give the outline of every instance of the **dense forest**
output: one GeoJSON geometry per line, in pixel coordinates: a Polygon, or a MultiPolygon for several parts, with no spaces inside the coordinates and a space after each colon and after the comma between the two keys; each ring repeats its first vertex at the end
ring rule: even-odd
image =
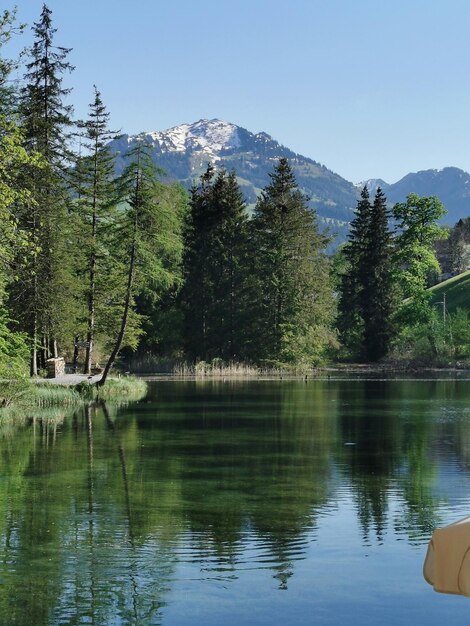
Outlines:
{"type": "MultiPolygon", "coordinates": [[[[155,367],[159,360],[192,364],[241,363],[267,367],[312,367],[330,360],[378,361],[386,357],[449,357],[469,341],[457,331],[468,322],[465,311],[457,314],[453,331],[450,317],[444,327],[427,291],[432,276],[440,271],[434,244],[447,233],[437,223],[445,211],[438,198],[413,195],[390,209],[380,188],[372,199],[365,187],[361,193],[347,243],[331,257],[326,252],[330,237],[319,229],[316,217],[299,188],[287,159],[278,159],[250,217],[235,174],[209,165],[189,191],[177,183],[164,183],[143,142],[125,155],[127,166],[118,177],[109,142],[119,134],[109,127],[109,115],[99,89],[91,86],[88,119],[75,120],[63,80],[73,69],[68,60],[70,50],[56,43],[57,34],[47,5],[32,28],[35,43],[16,61],[3,54],[10,39],[21,33],[14,11],[3,11],[0,23],[0,336],[0,378],[41,374],[48,358],[61,356],[88,375],[100,364],[104,368],[103,381],[118,360],[155,367]]],[[[461,245],[463,226],[454,237],[461,245]]]]}

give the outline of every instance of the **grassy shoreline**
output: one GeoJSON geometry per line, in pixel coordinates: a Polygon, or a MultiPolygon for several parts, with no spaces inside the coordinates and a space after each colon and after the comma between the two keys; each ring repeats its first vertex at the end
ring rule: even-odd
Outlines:
{"type": "Polygon", "coordinates": [[[96,383],[85,381],[69,384],[55,381],[25,379],[13,381],[0,381],[0,408],[7,408],[12,407],[26,409],[41,408],[58,406],[65,407],[78,406],[86,402],[103,400],[113,402],[121,402],[136,401],[144,398],[147,392],[147,384],[143,379],[134,377],[108,379],[107,384],[100,388],[96,383]]]}
{"type": "Polygon", "coordinates": [[[328,366],[312,368],[257,368],[250,366],[219,366],[182,368],[166,373],[159,372],[109,379],[103,387],[87,380],[77,382],[71,375],[69,384],[65,379],[49,381],[45,379],[36,380],[26,379],[15,381],[0,381],[0,409],[14,408],[20,410],[29,410],[37,408],[50,408],[54,407],[73,408],[92,401],[123,402],[143,400],[147,393],[147,380],[191,380],[202,381],[285,380],[318,380],[350,375],[357,376],[371,375],[391,378],[398,375],[406,376],[410,379],[427,374],[431,379],[441,372],[450,375],[454,372],[457,378],[466,372],[470,374],[470,368],[467,363],[442,367],[423,366],[417,363],[388,362],[379,364],[338,363],[328,366]]]}

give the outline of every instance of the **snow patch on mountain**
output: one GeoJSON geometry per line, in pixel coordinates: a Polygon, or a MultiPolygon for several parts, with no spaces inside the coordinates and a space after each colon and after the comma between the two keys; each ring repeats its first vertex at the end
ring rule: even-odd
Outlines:
{"type": "Polygon", "coordinates": [[[134,142],[137,138],[146,140],[154,146],[158,146],[162,152],[197,153],[199,152],[212,161],[220,160],[220,153],[225,150],[238,148],[241,144],[238,129],[236,125],[217,119],[209,120],[203,119],[191,124],[182,124],[164,131],[157,131],[142,133],[137,136],[128,136],[128,144],[134,142]]]}

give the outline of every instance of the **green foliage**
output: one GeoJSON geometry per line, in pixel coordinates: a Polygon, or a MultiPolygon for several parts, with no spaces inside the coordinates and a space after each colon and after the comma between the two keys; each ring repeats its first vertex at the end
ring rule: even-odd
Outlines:
{"type": "Polygon", "coordinates": [[[134,330],[135,341],[141,332],[138,323],[132,328],[132,319],[136,320],[135,295],[152,293],[155,300],[166,290],[172,290],[179,282],[179,267],[182,251],[182,244],[179,234],[179,221],[181,217],[181,201],[184,195],[178,186],[170,190],[157,182],[157,171],[152,160],[149,147],[139,144],[136,149],[129,153],[130,163],[120,179],[120,188],[121,198],[128,203],[120,218],[115,241],[116,247],[116,275],[121,274],[122,300],[119,330],[100,382],[103,385],[124,343],[133,346],[129,331],[134,330]]]}
{"type": "Polygon", "coordinates": [[[31,373],[36,375],[38,364],[37,353],[39,345],[43,347],[41,357],[43,362],[55,350],[56,342],[65,341],[71,334],[76,316],[74,281],[69,251],[72,238],[68,216],[69,194],[63,177],[68,164],[67,135],[71,110],[64,102],[69,90],[62,88],[62,75],[72,69],[66,58],[69,50],[54,45],[55,30],[52,26],[50,10],[44,5],[40,20],[33,28],[35,40],[31,49],[24,86],[21,91],[20,112],[24,146],[30,157],[38,153],[43,161],[40,172],[34,165],[22,168],[21,186],[29,192],[29,198],[16,208],[16,217],[19,230],[28,243],[27,253],[17,246],[14,262],[15,274],[18,278],[9,296],[13,316],[20,322],[21,328],[29,334],[32,346],[31,373]]]}
{"type": "Polygon", "coordinates": [[[26,335],[11,330],[11,321],[8,319],[4,310],[0,310],[0,379],[14,379],[23,378],[27,373],[27,367],[29,352],[29,347],[26,335]]]}
{"type": "Polygon", "coordinates": [[[430,295],[427,291],[427,281],[429,273],[433,271],[439,271],[439,265],[435,254],[433,245],[436,240],[445,237],[447,231],[436,223],[444,216],[445,210],[441,202],[435,196],[427,197],[420,197],[416,194],[410,194],[405,203],[398,203],[393,208],[393,216],[397,222],[396,253],[397,278],[402,290],[404,301],[397,315],[397,319],[400,324],[413,325],[425,324],[431,319],[430,295]]]}
{"type": "Polygon", "coordinates": [[[385,197],[380,188],[376,192],[373,204],[370,203],[368,189],[364,187],[357,205],[356,216],[351,225],[348,244],[343,249],[345,263],[340,288],[338,324],[342,342],[352,357],[375,361],[383,357],[387,352],[394,333],[392,319],[396,303],[396,296],[392,236],[388,226],[389,216],[385,197]]]}
{"type": "Polygon", "coordinates": [[[385,196],[379,187],[376,193],[370,214],[370,223],[367,231],[366,248],[364,256],[364,264],[362,308],[364,319],[364,346],[367,359],[375,362],[386,355],[395,331],[392,318],[396,308],[396,289],[393,260],[393,246],[392,235],[389,229],[389,212],[387,208],[385,196]]]}
{"type": "Polygon", "coordinates": [[[292,171],[286,159],[280,159],[271,176],[271,182],[263,192],[256,206],[252,224],[251,249],[253,260],[250,282],[252,307],[251,314],[251,356],[254,361],[274,360],[278,362],[292,363],[296,361],[315,363],[322,359],[330,344],[330,335],[327,331],[333,315],[333,303],[328,261],[323,251],[328,241],[318,230],[315,214],[307,207],[306,200],[298,188],[292,171]]]}
{"type": "Polygon", "coordinates": [[[234,174],[220,170],[216,176],[210,164],[197,187],[193,187],[185,232],[184,273],[184,285],[182,298],[185,321],[184,330],[186,352],[190,358],[207,360],[216,357],[229,360],[243,355],[244,310],[246,306],[244,296],[246,269],[247,237],[246,227],[247,219],[245,204],[234,174]]]}
{"type": "Polygon", "coordinates": [[[366,251],[371,208],[368,189],[365,185],[361,192],[361,196],[356,208],[355,217],[351,222],[348,243],[342,248],[343,262],[343,269],[339,289],[338,316],[337,322],[341,341],[348,351],[350,355],[357,358],[363,356],[364,350],[364,317],[363,304],[365,300],[364,293],[364,285],[368,269],[366,265],[366,251]]]}
{"type": "Polygon", "coordinates": [[[4,310],[0,310],[0,407],[8,406],[19,399],[26,393],[28,385],[26,378],[28,371],[28,364],[29,348],[27,337],[23,334],[12,330],[12,323],[8,318],[4,310]]]}
{"type": "Polygon", "coordinates": [[[95,86],[95,96],[90,108],[88,120],[79,122],[79,127],[83,129],[82,138],[88,154],[78,159],[72,178],[77,197],[75,208],[77,223],[77,274],[84,277],[83,284],[79,283],[86,306],[84,329],[87,343],[84,373],[90,374],[92,365],[92,357],[96,335],[101,335],[103,343],[116,335],[116,327],[107,324],[112,316],[108,315],[109,304],[115,294],[115,283],[120,280],[116,275],[113,254],[113,248],[117,218],[117,208],[118,200],[114,174],[115,158],[107,144],[117,134],[108,128],[108,114],[102,101],[100,93],[95,86]]]}
{"type": "Polygon", "coordinates": [[[470,314],[468,310],[458,309],[453,313],[444,315],[442,309],[435,307],[429,314],[427,323],[413,326],[404,326],[396,342],[394,353],[395,358],[410,360],[428,365],[443,366],[455,365],[462,361],[467,367],[470,356],[470,314]]]}
{"type": "Polygon", "coordinates": [[[71,387],[64,385],[57,385],[45,383],[32,383],[28,392],[24,399],[23,403],[32,406],[48,407],[53,406],[71,406],[81,404],[82,400],[76,390],[71,387]]]}
{"type": "Polygon", "coordinates": [[[15,11],[11,12],[5,10],[0,16],[0,225],[0,299],[3,300],[5,287],[8,282],[14,279],[11,269],[11,263],[16,249],[20,248],[25,257],[28,253],[28,242],[19,232],[15,208],[30,200],[31,196],[29,191],[22,183],[22,173],[26,167],[36,168],[41,164],[36,154],[28,154],[23,146],[24,134],[18,125],[15,97],[9,78],[11,72],[17,63],[2,56],[2,49],[19,29],[15,25],[15,11]]]}
{"type": "Polygon", "coordinates": [[[452,347],[453,357],[456,359],[470,359],[470,311],[458,308],[457,308],[455,312],[446,318],[447,330],[444,326],[444,330],[447,331],[452,347]]]}
{"type": "Polygon", "coordinates": [[[114,378],[110,379],[108,378],[105,385],[101,386],[94,384],[90,384],[86,381],[79,384],[75,387],[75,391],[82,399],[99,401],[99,400],[116,402],[129,401],[137,401],[143,399],[147,393],[147,384],[144,380],[134,377],[128,377],[114,378]]]}

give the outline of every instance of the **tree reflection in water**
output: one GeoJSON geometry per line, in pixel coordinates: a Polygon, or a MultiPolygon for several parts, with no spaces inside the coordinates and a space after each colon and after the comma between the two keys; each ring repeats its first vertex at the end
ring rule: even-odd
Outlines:
{"type": "Polygon", "coordinates": [[[364,545],[383,544],[390,534],[405,535],[410,543],[419,542],[440,522],[439,512],[444,496],[437,483],[436,463],[452,458],[464,471],[468,463],[468,391],[462,386],[436,382],[358,381],[315,381],[308,384],[286,381],[271,383],[159,383],[153,399],[124,407],[92,403],[73,415],[56,412],[0,422],[1,469],[0,494],[1,581],[0,590],[0,623],[114,623],[117,615],[123,623],[161,624],[175,585],[206,585],[212,581],[230,585],[255,570],[268,572],[278,590],[288,590],[300,562],[308,558],[311,545],[321,538],[322,527],[340,511],[346,496],[353,501],[364,545]],[[463,410],[447,414],[449,402],[463,410]]]}

